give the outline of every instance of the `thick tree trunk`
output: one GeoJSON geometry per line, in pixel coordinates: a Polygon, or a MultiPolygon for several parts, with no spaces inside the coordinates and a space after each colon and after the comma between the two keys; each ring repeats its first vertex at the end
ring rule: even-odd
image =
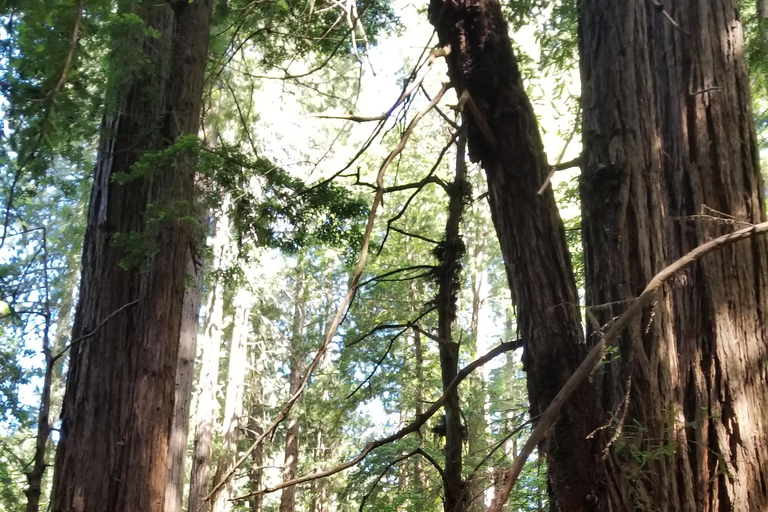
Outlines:
{"type": "MultiPolygon", "coordinates": [[[[240,422],[243,411],[244,391],[247,368],[247,344],[250,331],[250,310],[253,304],[253,297],[246,283],[239,288],[234,300],[235,313],[228,369],[228,377],[224,410],[224,428],[221,455],[218,461],[214,484],[218,485],[222,479],[234,466],[237,459],[237,443],[239,436],[240,422]]],[[[233,483],[231,479],[214,495],[212,508],[213,512],[227,512],[233,509],[230,500],[233,490],[233,483]]]]}
{"type": "MultiPolygon", "coordinates": [[[[297,264],[296,281],[294,293],[294,309],[289,354],[290,373],[289,378],[289,392],[291,396],[298,390],[301,380],[303,352],[303,339],[306,298],[304,269],[301,263],[301,256],[297,264]]],[[[294,409],[289,416],[288,421],[284,454],[283,480],[293,480],[296,476],[298,467],[299,449],[299,414],[294,409]]],[[[294,512],[296,504],[296,486],[286,487],[282,490],[279,512],[294,512]]]]}
{"type": "MultiPolygon", "coordinates": [[[[765,216],[740,23],[734,0],[659,2],[592,0],[583,3],[581,26],[584,155],[582,190],[587,304],[600,324],[605,324],[621,313],[655,273],[696,246],[743,224],[765,221],[765,216]]],[[[600,378],[602,403],[609,425],[598,451],[610,443],[598,510],[647,509],[684,512],[768,510],[768,376],[764,370],[768,354],[768,249],[765,238],[754,238],[703,258],[665,290],[659,301],[627,330],[619,341],[619,358],[604,367],[600,378]]]]}
{"type": "Polygon", "coordinates": [[[62,415],[61,437],[56,458],[52,509],[56,512],[161,512],[164,504],[167,450],[173,407],[174,384],[187,256],[191,226],[182,219],[186,211],[160,227],[152,240],[158,252],[138,255],[142,268],[124,269],[125,247],[115,243],[115,234],[144,233],[147,204],[163,206],[191,204],[194,173],[193,162],[160,170],[151,177],[138,177],[123,185],[111,179],[116,173],[128,173],[145,150],[163,149],[182,135],[197,134],[212,4],[210,0],[190,2],[142,2],[138,12],[147,25],[159,33],[159,37],[148,37],[139,43],[153,70],[125,85],[116,110],[105,117],[89,209],[80,295],[72,337],[79,341],[73,346],[62,415]]]}
{"type": "Polygon", "coordinates": [[[195,261],[195,257],[191,257],[187,264],[187,276],[193,280],[193,285],[185,290],[182,309],[182,319],[176,375],[175,402],[169,444],[167,485],[164,512],[181,512],[183,503],[184,479],[189,427],[191,398],[194,375],[200,304],[203,281],[203,268],[202,261],[195,261]]]}
{"type": "MultiPolygon", "coordinates": [[[[524,359],[533,418],[541,414],[586,354],[579,311],[578,297],[569,259],[563,226],[550,187],[541,196],[537,193],[549,172],[534,113],[527,97],[511,47],[506,24],[497,0],[431,0],[429,13],[442,45],[450,45],[451,52],[447,59],[451,81],[460,96],[467,100],[464,110],[468,126],[470,157],[481,163],[487,175],[492,216],[506,265],[508,278],[517,310],[518,327],[525,344],[524,359]]],[[[593,498],[595,462],[584,440],[593,429],[595,414],[590,408],[595,402],[589,382],[585,383],[576,392],[542,446],[547,459],[554,503],[562,510],[583,510],[593,498]]]]}

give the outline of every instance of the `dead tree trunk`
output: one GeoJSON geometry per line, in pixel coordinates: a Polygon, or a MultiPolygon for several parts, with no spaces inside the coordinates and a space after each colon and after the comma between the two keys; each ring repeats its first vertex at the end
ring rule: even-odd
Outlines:
{"type": "Polygon", "coordinates": [[[183,219],[190,211],[178,211],[162,224],[147,229],[146,213],[149,203],[161,208],[191,206],[195,163],[190,160],[160,169],[150,177],[136,177],[122,184],[110,178],[117,173],[128,173],[144,151],[163,149],[184,135],[197,133],[207,51],[212,2],[208,0],[188,2],[142,2],[136,12],[157,34],[135,42],[153,68],[121,85],[117,108],[105,115],[88,216],[80,294],[73,333],[73,343],[62,415],[61,438],[56,456],[52,508],[55,512],[162,512],[166,482],[166,458],[173,406],[174,384],[191,225],[183,219]],[[128,243],[115,243],[118,233],[126,239],[139,238],[155,249],[133,255],[126,271],[126,249],[136,249],[128,243]]]}
{"type": "MultiPolygon", "coordinates": [[[[581,31],[584,155],[581,187],[586,271],[586,301],[599,325],[621,314],[654,274],[698,245],[746,224],[765,221],[764,201],[751,110],[740,20],[732,0],[661,2],[590,0],[582,5],[581,31]]],[[[768,248],[764,237],[756,237],[702,258],[666,290],[657,303],[626,330],[619,342],[619,358],[604,367],[600,380],[602,407],[607,413],[600,451],[610,443],[598,510],[648,509],[681,512],[768,509],[768,380],[764,364],[768,357],[768,330],[764,316],[768,308],[768,248]]]]}
{"type": "MultiPolygon", "coordinates": [[[[544,410],[586,354],[579,312],[578,299],[563,228],[551,189],[537,193],[550,170],[543,149],[535,115],[526,94],[511,46],[506,23],[497,0],[430,0],[429,15],[442,45],[451,46],[447,60],[451,81],[465,105],[470,157],[482,164],[487,176],[492,217],[501,246],[511,290],[517,309],[520,335],[525,341],[524,358],[528,379],[531,414],[534,418],[544,410]]],[[[581,386],[542,445],[543,452],[547,457],[553,500],[561,510],[584,510],[593,497],[595,463],[585,439],[594,428],[596,413],[589,408],[596,402],[588,383],[581,386]]]]}

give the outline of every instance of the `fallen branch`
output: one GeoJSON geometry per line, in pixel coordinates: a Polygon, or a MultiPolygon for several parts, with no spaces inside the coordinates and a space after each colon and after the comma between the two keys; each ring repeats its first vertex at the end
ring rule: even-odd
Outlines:
{"type": "Polygon", "coordinates": [[[501,492],[486,512],[500,512],[520,474],[528,457],[554,424],[562,407],[583,380],[587,378],[602,359],[605,349],[615,341],[633,319],[650,303],[663,284],[686,267],[708,254],[728,245],[768,232],[768,221],[716,238],[697,247],[661,271],[651,280],[643,291],[617,320],[588,354],[581,364],[564,385],[545,411],[518,456],[514,461],[501,492]]]}

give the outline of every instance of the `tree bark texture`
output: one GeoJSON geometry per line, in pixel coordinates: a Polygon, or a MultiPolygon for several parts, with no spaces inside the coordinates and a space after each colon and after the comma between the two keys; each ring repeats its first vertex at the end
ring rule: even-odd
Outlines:
{"type": "MultiPolygon", "coordinates": [[[[581,186],[587,305],[598,324],[605,325],[622,312],[659,270],[700,244],[748,223],[764,222],[765,216],[741,25],[735,0],[645,2],[641,1],[588,0],[583,3],[580,29],[584,150],[581,186]]],[[[648,510],[692,512],[768,510],[768,299],[768,248],[764,237],[756,237],[702,258],[665,291],[656,304],[629,328],[618,342],[619,357],[603,367],[598,380],[607,425],[599,451],[608,444],[598,510],[648,510]]]]}
{"type": "Polygon", "coordinates": [[[193,163],[158,170],[152,177],[139,177],[121,185],[110,178],[118,172],[127,173],[145,150],[163,149],[184,134],[197,134],[212,4],[210,0],[188,2],[143,2],[137,12],[160,36],[143,38],[138,44],[153,70],[131,80],[123,89],[114,112],[105,115],[91,196],[83,257],[80,297],[72,336],[74,340],[92,334],[73,345],[62,415],[61,439],[56,457],[52,509],[56,512],[162,512],[164,503],[167,449],[173,408],[174,385],[187,257],[191,226],[177,217],[161,227],[153,241],[157,252],[142,257],[143,269],[123,269],[124,248],[114,244],[115,234],[145,231],[147,204],[191,204],[194,174],[193,163]],[[137,305],[123,310],[101,326],[107,317],[135,300],[137,305]]]}
{"type": "Polygon", "coordinates": [[[203,261],[195,261],[195,257],[190,257],[187,264],[187,276],[192,279],[192,286],[185,290],[183,302],[180,338],[176,373],[175,402],[169,442],[169,451],[167,463],[168,470],[164,512],[181,512],[183,504],[185,467],[187,456],[187,448],[189,428],[191,398],[194,375],[201,295],[203,282],[203,261]]]}
{"type": "MultiPolygon", "coordinates": [[[[482,164],[487,176],[492,217],[500,243],[517,312],[518,332],[525,341],[524,359],[533,419],[542,413],[586,354],[578,305],[578,297],[563,228],[551,188],[547,188],[541,196],[537,193],[549,172],[534,112],[525,92],[499,3],[495,0],[430,0],[429,15],[442,45],[451,45],[447,59],[450,79],[459,96],[469,94],[464,111],[467,122],[470,158],[482,164]]],[[[593,498],[595,463],[585,439],[594,428],[595,413],[590,409],[595,402],[590,384],[585,382],[577,391],[541,447],[547,458],[554,505],[562,510],[583,510],[593,498]]]]}
{"type": "MultiPolygon", "coordinates": [[[[301,262],[301,257],[298,258],[294,296],[294,309],[289,354],[290,373],[289,378],[289,392],[291,396],[298,391],[301,381],[303,350],[303,339],[307,293],[304,281],[305,277],[301,262]]],[[[293,410],[289,415],[286,433],[283,474],[284,481],[295,479],[298,468],[300,427],[298,411],[293,410]]],[[[294,512],[296,505],[296,486],[291,486],[282,490],[279,512],[294,512]]]]}

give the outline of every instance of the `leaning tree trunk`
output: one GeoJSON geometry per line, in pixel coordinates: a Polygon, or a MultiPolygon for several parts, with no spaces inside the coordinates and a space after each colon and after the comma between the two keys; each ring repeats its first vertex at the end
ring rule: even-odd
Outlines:
{"type": "MultiPolygon", "coordinates": [[[[527,373],[532,417],[541,414],[586,354],[579,312],[578,297],[563,228],[551,189],[537,193],[549,172],[549,168],[532,107],[527,97],[511,46],[507,26],[497,0],[431,0],[429,13],[442,45],[450,45],[450,54],[447,58],[450,80],[465,103],[464,112],[469,128],[468,136],[471,159],[481,163],[487,174],[492,217],[500,243],[517,312],[518,329],[525,342],[524,362],[527,373]]],[[[584,383],[575,393],[574,399],[565,406],[558,421],[542,445],[548,464],[553,500],[561,510],[583,510],[591,499],[595,462],[584,440],[594,428],[595,413],[589,409],[594,401],[589,383],[584,383]]]]}
{"type": "Polygon", "coordinates": [[[136,42],[137,51],[142,51],[151,69],[120,85],[116,109],[105,116],[88,216],[80,294],[72,336],[74,340],[62,413],[61,437],[55,463],[52,509],[56,512],[162,512],[164,502],[167,448],[173,408],[174,383],[191,224],[183,219],[190,211],[176,211],[191,206],[195,163],[187,159],[121,183],[111,178],[118,173],[128,174],[145,151],[163,149],[185,134],[197,134],[212,4],[210,0],[190,2],[146,1],[137,6],[137,14],[157,33],[136,42]],[[147,227],[147,207],[174,209],[164,222],[147,227]]]}
{"type": "MultiPolygon", "coordinates": [[[[598,322],[604,324],[626,309],[626,301],[638,295],[654,274],[698,245],[743,225],[766,220],[744,58],[741,25],[733,0],[663,2],[592,0],[584,2],[581,25],[584,155],[581,187],[586,268],[586,300],[598,322]]],[[[630,510],[632,506],[664,511],[768,510],[768,376],[764,365],[768,357],[768,249],[765,238],[753,238],[704,257],[664,291],[658,302],[629,328],[619,341],[619,359],[603,368],[601,405],[615,418],[604,437],[616,438],[610,449],[599,510],[630,510]],[[645,465],[637,464],[632,455],[645,457],[645,465]]]]}

